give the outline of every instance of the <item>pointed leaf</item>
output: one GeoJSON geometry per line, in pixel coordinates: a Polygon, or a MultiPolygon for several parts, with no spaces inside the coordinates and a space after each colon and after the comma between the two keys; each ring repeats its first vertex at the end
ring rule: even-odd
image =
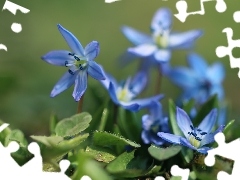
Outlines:
{"type": "Polygon", "coordinates": [[[96,131],[93,135],[93,144],[99,146],[104,147],[108,147],[112,146],[117,148],[117,152],[121,152],[125,150],[127,146],[131,145],[129,146],[136,148],[140,147],[140,145],[136,143],[119,136],[120,135],[113,134],[106,132],[101,132],[96,131]]]}
{"type": "Polygon", "coordinates": [[[193,121],[194,122],[194,126],[198,126],[202,121],[208,114],[212,109],[217,108],[218,100],[218,99],[217,95],[215,95],[210,98],[209,99],[206,103],[204,103],[199,111],[193,121]]]}
{"type": "Polygon", "coordinates": [[[116,157],[116,156],[109,148],[105,148],[97,146],[89,146],[87,147],[85,152],[88,154],[92,155],[97,161],[108,163],[115,159],[116,157]]]}

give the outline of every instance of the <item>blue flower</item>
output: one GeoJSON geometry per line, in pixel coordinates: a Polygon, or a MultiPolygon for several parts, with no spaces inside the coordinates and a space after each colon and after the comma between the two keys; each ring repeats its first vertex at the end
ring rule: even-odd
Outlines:
{"type": "Polygon", "coordinates": [[[58,23],[58,29],[66,41],[70,48],[72,52],[65,50],[59,50],[51,51],[46,54],[42,57],[43,60],[51,64],[59,66],[64,66],[69,67],[69,69],[56,84],[53,89],[50,96],[54,97],[65,90],[71,86],[75,83],[73,94],[75,101],[79,101],[81,97],[84,93],[87,87],[87,79],[88,73],[92,77],[98,80],[105,80],[105,74],[102,67],[93,60],[98,56],[99,52],[99,42],[95,41],[90,42],[84,49],[81,44],[77,39],[72,33],[65,29],[58,23]]]}
{"type": "Polygon", "coordinates": [[[205,146],[206,144],[210,144],[214,141],[214,137],[218,132],[222,132],[224,128],[224,125],[221,125],[215,132],[211,133],[212,128],[215,124],[217,116],[217,110],[213,109],[203,120],[198,127],[195,128],[192,123],[189,117],[185,111],[177,107],[177,111],[176,115],[177,123],[179,127],[183,133],[185,137],[180,136],[162,132],[159,132],[157,135],[163,139],[171,143],[178,144],[180,144],[197,151],[201,153],[206,154],[207,152],[210,148],[205,146]]]}
{"type": "Polygon", "coordinates": [[[142,127],[143,129],[141,135],[142,139],[145,144],[149,144],[152,143],[156,145],[161,145],[165,143],[165,141],[156,134],[159,132],[169,132],[168,123],[168,117],[164,117],[162,111],[162,106],[159,102],[153,101],[149,107],[150,114],[149,115],[147,114],[142,116],[142,127]]]}
{"type": "Polygon", "coordinates": [[[209,67],[208,66],[204,59],[200,56],[194,53],[192,53],[187,56],[188,61],[189,66],[190,64],[191,69],[184,67],[180,67],[172,68],[169,73],[168,76],[175,84],[182,88],[184,92],[183,93],[182,97],[183,101],[188,100],[192,98],[196,100],[196,102],[201,104],[207,101],[212,95],[217,94],[220,101],[221,100],[222,100],[224,96],[224,91],[222,86],[222,82],[225,76],[225,71],[223,65],[220,63],[216,63],[209,67]]]}
{"type": "Polygon", "coordinates": [[[142,108],[146,107],[150,105],[152,101],[157,101],[163,98],[163,95],[157,95],[149,98],[141,99],[133,99],[139,94],[140,94],[146,85],[147,81],[147,77],[146,73],[141,71],[136,74],[132,80],[130,76],[126,81],[124,81],[118,84],[117,82],[110,74],[106,75],[106,80],[102,81],[101,81],[103,85],[108,91],[112,100],[115,104],[119,105],[128,110],[133,111],[137,111],[142,108]]]}
{"type": "Polygon", "coordinates": [[[202,35],[202,30],[192,30],[185,32],[171,32],[172,20],[172,14],[168,8],[160,8],[155,14],[152,20],[151,25],[151,36],[146,34],[127,26],[122,27],[122,31],[129,41],[136,45],[135,47],[128,48],[128,52],[142,58],[150,57],[159,63],[168,62],[171,58],[171,51],[175,49],[187,49],[192,47],[196,39],[202,35]]]}

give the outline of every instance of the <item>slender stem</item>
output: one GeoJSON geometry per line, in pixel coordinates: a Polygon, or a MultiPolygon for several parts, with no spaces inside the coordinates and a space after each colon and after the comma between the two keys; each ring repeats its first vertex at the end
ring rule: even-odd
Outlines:
{"type": "Polygon", "coordinates": [[[118,120],[118,107],[119,109],[118,105],[114,104],[113,111],[114,124],[117,124],[118,120]]]}
{"type": "Polygon", "coordinates": [[[155,89],[155,94],[159,94],[161,90],[162,74],[162,73],[160,69],[158,71],[158,75],[156,84],[155,89]]]}
{"type": "Polygon", "coordinates": [[[78,101],[77,113],[81,113],[82,112],[83,102],[84,98],[84,94],[83,94],[79,102],[78,101]]]}

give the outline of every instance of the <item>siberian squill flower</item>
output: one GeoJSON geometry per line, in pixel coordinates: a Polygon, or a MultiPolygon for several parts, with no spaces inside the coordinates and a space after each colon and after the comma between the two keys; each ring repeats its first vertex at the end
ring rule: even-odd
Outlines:
{"type": "Polygon", "coordinates": [[[211,133],[212,128],[215,124],[217,116],[217,110],[213,109],[203,120],[198,127],[194,127],[189,117],[185,111],[177,107],[177,111],[176,116],[177,123],[180,129],[183,133],[185,137],[185,138],[181,136],[162,132],[159,132],[157,135],[163,139],[171,143],[175,144],[179,144],[187,147],[197,151],[201,153],[206,154],[207,152],[210,148],[205,146],[206,144],[210,144],[214,141],[214,137],[218,132],[222,132],[224,128],[224,125],[219,126],[219,127],[215,132],[211,133]]]}
{"type": "Polygon", "coordinates": [[[65,66],[70,68],[61,78],[56,84],[53,89],[50,96],[54,97],[65,90],[71,86],[75,83],[73,94],[75,101],[79,101],[81,97],[84,93],[87,87],[87,81],[88,73],[92,77],[98,80],[105,80],[105,74],[102,67],[93,60],[98,56],[99,52],[99,42],[95,41],[90,42],[84,49],[81,44],[75,36],[70,32],[64,28],[58,23],[58,29],[66,41],[71,50],[72,51],[62,50],[57,50],[51,51],[46,54],[42,57],[43,60],[51,64],[59,66],[65,66]]]}
{"type": "Polygon", "coordinates": [[[110,74],[106,75],[106,80],[101,81],[103,85],[108,91],[111,98],[114,103],[121,106],[125,109],[132,111],[137,111],[142,108],[146,107],[150,105],[152,101],[157,101],[163,98],[163,95],[160,94],[149,98],[139,99],[135,99],[136,96],[140,94],[146,85],[147,81],[147,76],[145,72],[141,71],[140,70],[133,78],[129,77],[127,80],[122,82],[118,84],[117,82],[110,74]]]}
{"type": "Polygon", "coordinates": [[[172,20],[172,15],[171,11],[167,8],[160,8],[155,14],[152,20],[151,25],[151,35],[146,34],[135,29],[127,26],[123,26],[122,29],[123,34],[127,37],[127,39],[133,43],[135,47],[128,48],[128,52],[141,58],[146,58],[146,60],[153,59],[159,63],[168,62],[171,58],[171,54],[172,50],[179,49],[187,49],[192,47],[196,39],[202,35],[202,30],[192,30],[184,32],[171,32],[172,20]]]}
{"type": "Polygon", "coordinates": [[[168,117],[165,117],[163,114],[162,110],[162,106],[159,102],[153,101],[149,107],[148,107],[150,114],[143,115],[142,118],[142,127],[143,129],[141,135],[142,139],[145,144],[149,144],[152,143],[156,145],[161,145],[165,143],[165,141],[156,134],[159,132],[169,132],[168,123],[168,117]]]}
{"type": "Polygon", "coordinates": [[[187,58],[190,68],[182,67],[180,67],[172,68],[169,73],[168,76],[170,79],[172,81],[177,85],[183,89],[183,93],[182,97],[183,101],[192,99],[192,98],[196,100],[197,103],[201,104],[207,101],[208,98],[217,93],[219,100],[222,100],[224,96],[224,91],[222,86],[222,82],[225,76],[225,72],[224,68],[222,64],[218,62],[209,67],[208,66],[204,59],[200,56],[194,53],[190,53],[187,58]]]}

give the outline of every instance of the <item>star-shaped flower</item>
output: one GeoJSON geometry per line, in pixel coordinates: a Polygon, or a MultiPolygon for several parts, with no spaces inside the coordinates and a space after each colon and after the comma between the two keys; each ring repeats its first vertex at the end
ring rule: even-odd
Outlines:
{"type": "Polygon", "coordinates": [[[159,63],[168,62],[171,58],[171,54],[172,50],[179,49],[187,49],[192,47],[196,39],[202,35],[202,30],[192,30],[185,32],[171,32],[172,20],[172,14],[168,8],[160,8],[155,14],[152,20],[151,25],[151,32],[152,32],[151,36],[146,34],[127,26],[122,27],[122,31],[129,41],[136,45],[135,47],[128,48],[128,52],[137,56],[143,58],[151,57],[152,58],[159,63]]]}
{"type": "Polygon", "coordinates": [[[180,136],[162,132],[159,132],[157,135],[163,139],[171,143],[176,144],[180,144],[197,151],[201,153],[206,154],[207,152],[210,148],[205,146],[206,144],[210,144],[214,141],[214,137],[218,132],[222,132],[224,128],[224,125],[221,125],[215,132],[211,133],[212,128],[215,124],[217,116],[217,110],[213,109],[203,120],[198,127],[194,127],[189,117],[185,111],[177,107],[177,111],[176,115],[177,123],[179,127],[183,133],[185,137],[180,136]]]}
{"type": "Polygon", "coordinates": [[[147,77],[146,73],[141,71],[136,74],[132,80],[130,77],[125,81],[119,84],[117,82],[110,74],[106,75],[106,80],[102,81],[101,81],[103,85],[108,91],[113,102],[118,105],[122,106],[122,107],[131,111],[137,111],[141,109],[150,105],[152,101],[157,101],[163,98],[163,95],[160,94],[149,98],[141,99],[135,99],[136,96],[140,94],[146,85],[147,81],[147,77]]]}
{"type": "Polygon", "coordinates": [[[54,97],[65,90],[71,86],[75,83],[73,94],[75,101],[79,101],[82,96],[86,90],[87,86],[87,79],[88,73],[92,77],[98,80],[105,80],[105,74],[102,67],[93,60],[98,56],[99,52],[99,42],[95,41],[90,42],[84,49],[81,44],[75,36],[70,32],[64,28],[58,23],[58,28],[60,32],[66,41],[70,48],[72,52],[65,50],[59,50],[51,51],[46,54],[42,57],[43,60],[51,64],[59,66],[64,66],[69,67],[69,69],[56,84],[53,89],[50,96],[54,97]]]}
{"type": "Polygon", "coordinates": [[[168,123],[168,118],[164,116],[163,117],[162,106],[159,102],[153,101],[149,107],[150,114],[143,115],[142,118],[142,127],[143,129],[141,135],[142,139],[145,144],[149,144],[152,143],[156,145],[161,145],[165,143],[165,141],[156,134],[159,132],[169,132],[168,123]]]}
{"type": "Polygon", "coordinates": [[[208,67],[208,66],[204,59],[200,56],[194,53],[192,53],[187,56],[188,61],[188,65],[189,64],[191,68],[181,67],[172,68],[168,74],[169,79],[172,81],[177,85],[183,89],[183,93],[182,97],[183,101],[188,100],[192,98],[196,100],[196,102],[201,104],[207,101],[208,98],[215,94],[217,94],[219,99],[222,100],[224,96],[224,91],[222,86],[222,82],[225,76],[225,71],[223,65],[220,63],[214,63],[212,66],[208,67]]]}

